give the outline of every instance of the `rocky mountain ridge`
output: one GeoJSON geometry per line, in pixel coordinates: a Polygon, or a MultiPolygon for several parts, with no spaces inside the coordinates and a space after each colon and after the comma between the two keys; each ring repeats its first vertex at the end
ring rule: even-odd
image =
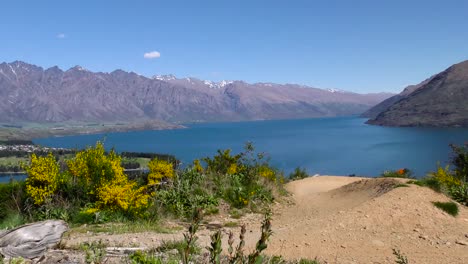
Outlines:
{"type": "Polygon", "coordinates": [[[359,94],[334,90],[330,91],[300,85],[263,83],[250,84],[242,81],[226,81],[217,83],[193,78],[178,79],[173,76],[156,76],[149,78],[135,73],[118,70],[108,73],[90,71],[78,65],[65,71],[55,66],[47,69],[19,61],[0,64],[0,98],[4,101],[0,106],[0,122],[7,123],[34,122],[41,123],[72,122],[103,122],[161,120],[169,122],[228,121],[327,117],[359,114],[381,101],[388,98],[391,94],[359,94]]]}
{"type": "Polygon", "coordinates": [[[417,85],[407,87],[399,94],[387,99],[365,112],[362,116],[370,118],[368,122],[370,124],[389,126],[414,126],[437,127],[468,127],[468,60],[452,66],[442,72],[431,77],[417,85]]]}

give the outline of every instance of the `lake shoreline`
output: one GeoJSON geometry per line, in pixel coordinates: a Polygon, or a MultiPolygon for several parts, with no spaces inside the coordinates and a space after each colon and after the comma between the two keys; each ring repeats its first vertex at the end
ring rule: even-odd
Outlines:
{"type": "Polygon", "coordinates": [[[154,121],[142,121],[144,122],[124,123],[106,123],[89,125],[85,124],[52,124],[41,126],[36,124],[29,126],[22,127],[17,125],[16,127],[4,125],[0,128],[0,141],[32,140],[33,141],[40,138],[59,137],[70,136],[87,135],[107,133],[129,132],[147,130],[165,130],[182,129],[186,128],[184,125],[172,124],[164,122],[154,121]]]}

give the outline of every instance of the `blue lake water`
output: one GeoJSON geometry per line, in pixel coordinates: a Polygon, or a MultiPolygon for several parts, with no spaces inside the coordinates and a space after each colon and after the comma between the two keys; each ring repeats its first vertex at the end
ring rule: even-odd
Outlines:
{"type": "Polygon", "coordinates": [[[37,144],[53,147],[80,148],[90,145],[94,145],[96,141],[105,139],[106,148],[114,148],[119,151],[151,152],[173,154],[185,164],[189,163],[194,159],[215,154],[217,149],[231,148],[235,152],[241,151],[246,141],[252,141],[257,151],[266,152],[275,166],[288,173],[298,166],[306,168],[309,174],[336,175],[346,175],[353,174],[365,176],[378,176],[383,170],[406,168],[413,170],[418,177],[436,168],[437,161],[443,164],[449,162],[450,152],[449,143],[461,144],[468,141],[468,129],[462,128],[395,128],[364,125],[365,119],[354,117],[263,121],[246,122],[189,124],[187,129],[155,131],[145,131],[45,138],[33,140],[37,144]]]}
{"type": "Polygon", "coordinates": [[[18,181],[26,179],[26,175],[24,174],[0,174],[0,183],[4,183],[12,181],[18,181]]]}

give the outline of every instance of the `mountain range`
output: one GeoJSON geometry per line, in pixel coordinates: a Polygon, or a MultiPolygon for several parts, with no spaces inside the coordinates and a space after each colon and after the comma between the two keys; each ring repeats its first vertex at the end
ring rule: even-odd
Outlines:
{"type": "Polygon", "coordinates": [[[399,94],[389,98],[365,112],[362,116],[370,118],[368,124],[388,126],[414,126],[437,127],[468,127],[468,60],[463,62],[456,64],[416,85],[412,85],[407,87],[399,94]]]}
{"type": "Polygon", "coordinates": [[[78,66],[69,69],[65,71],[55,66],[47,69],[19,61],[0,64],[0,122],[12,124],[25,122],[46,123],[77,122],[132,122],[150,120],[159,120],[175,123],[192,122],[279,119],[343,116],[360,114],[393,94],[388,93],[360,94],[332,89],[321,89],[293,84],[255,83],[251,84],[243,81],[230,81],[214,82],[192,78],[177,78],[171,75],[159,75],[152,77],[146,77],[133,72],[118,70],[108,73],[90,71],[78,66]]]}

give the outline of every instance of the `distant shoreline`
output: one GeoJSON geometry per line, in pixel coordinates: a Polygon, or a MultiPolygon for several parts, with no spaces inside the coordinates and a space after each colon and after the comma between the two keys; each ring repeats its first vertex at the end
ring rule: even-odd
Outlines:
{"type": "Polygon", "coordinates": [[[83,135],[116,132],[125,132],[147,130],[169,130],[186,128],[185,126],[158,121],[141,121],[143,122],[127,123],[105,123],[97,124],[99,123],[87,124],[86,123],[80,124],[49,124],[45,125],[41,124],[30,124],[23,126],[14,126],[6,124],[0,125],[0,141],[9,142],[7,141],[26,140],[30,141],[34,139],[50,137],[57,137],[77,135],[83,135]]]}

